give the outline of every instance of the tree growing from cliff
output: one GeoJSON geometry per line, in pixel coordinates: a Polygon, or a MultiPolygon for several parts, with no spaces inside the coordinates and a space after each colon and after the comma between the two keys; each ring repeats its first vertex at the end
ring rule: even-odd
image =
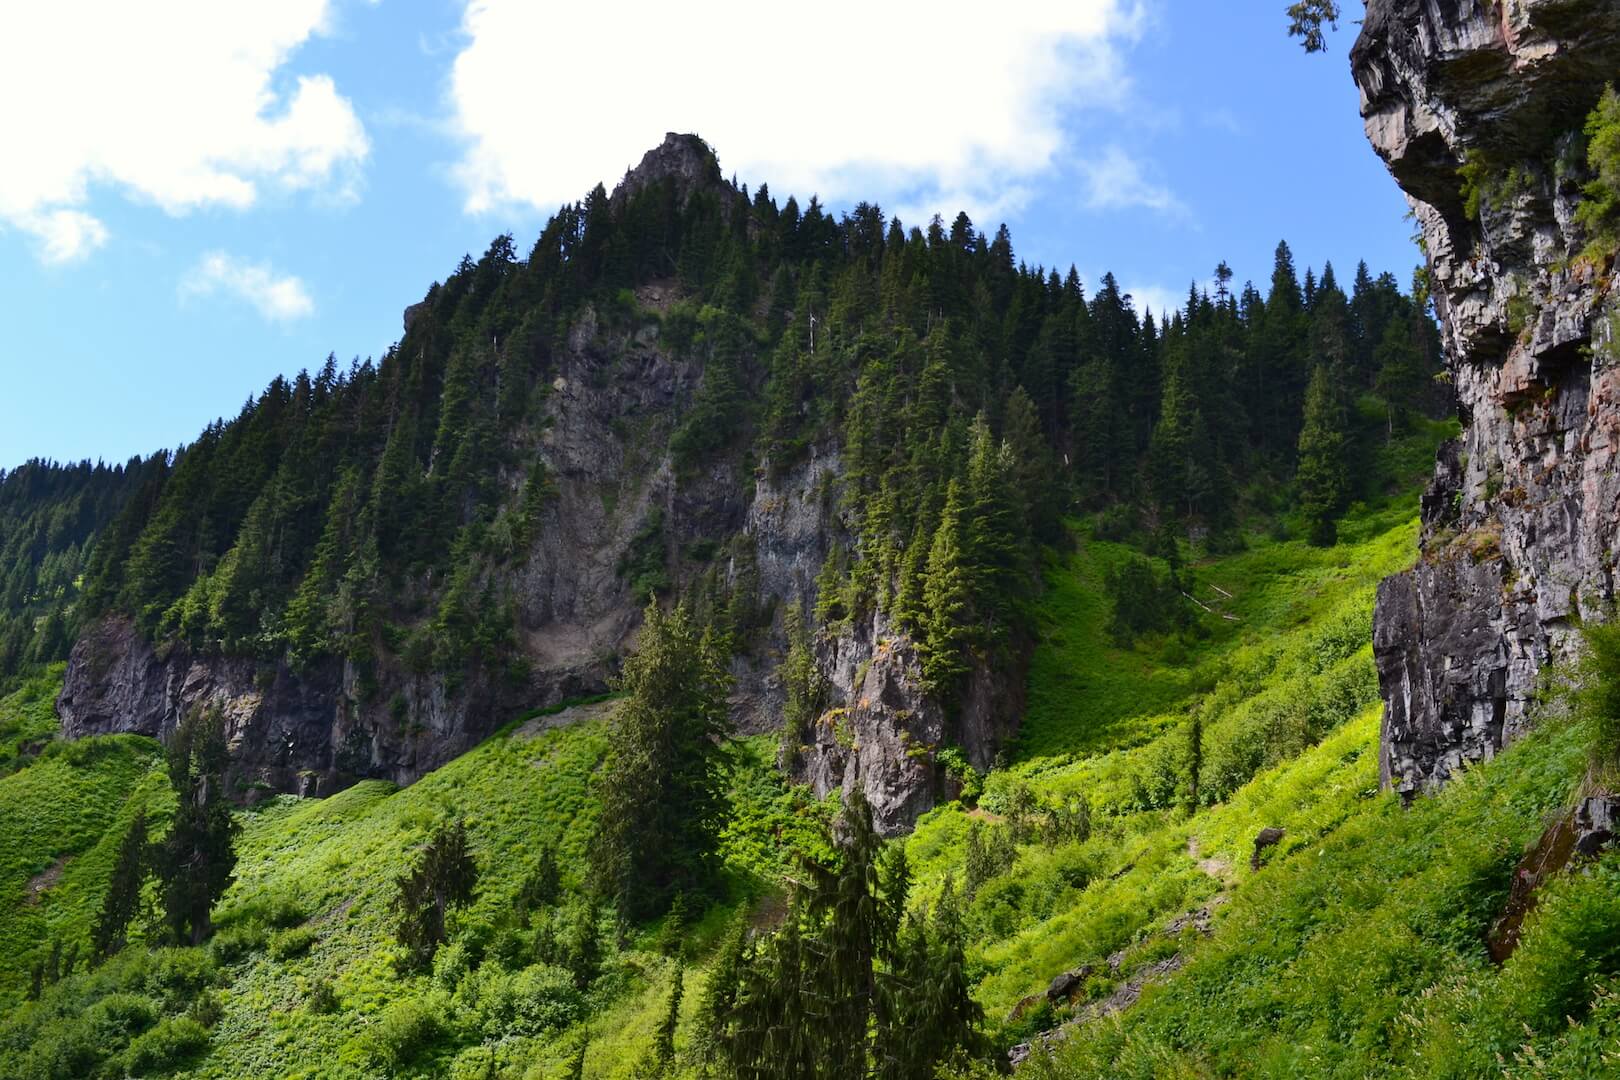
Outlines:
{"type": "Polygon", "coordinates": [[[234,879],[235,858],[234,841],[238,826],[225,795],[223,778],[228,756],[223,716],[217,708],[196,709],[187,715],[172,736],[166,752],[168,776],[177,798],[177,807],[158,859],[167,924],[174,941],[197,945],[212,933],[211,909],[234,879]]]}
{"type": "Polygon", "coordinates": [[[939,524],[933,537],[923,584],[923,615],[922,673],[929,692],[939,695],[951,694],[967,670],[966,648],[971,638],[973,585],[962,533],[962,499],[959,485],[953,480],[949,485],[939,524]]]}
{"type": "Polygon", "coordinates": [[[1611,83],[1587,118],[1584,131],[1587,139],[1587,164],[1594,178],[1583,188],[1584,199],[1576,210],[1576,220],[1587,228],[1589,237],[1586,255],[1600,259],[1612,254],[1620,235],[1620,96],[1611,83]]]}
{"type": "Polygon", "coordinates": [[[448,914],[451,910],[470,903],[475,893],[479,876],[477,864],[470,851],[465,823],[458,821],[436,827],[414,864],[396,879],[391,909],[395,919],[395,936],[404,951],[399,964],[404,971],[420,970],[430,964],[438,946],[446,940],[448,914]]]}
{"type": "Polygon", "coordinates": [[[819,668],[797,603],[791,603],[784,620],[788,646],[788,651],[782,665],[781,674],[785,695],[780,759],[785,767],[791,768],[798,758],[799,748],[809,735],[811,727],[820,715],[826,701],[826,681],[819,668]]]}
{"type": "Polygon", "coordinates": [[[700,630],[683,602],[666,615],[655,602],[647,606],[636,653],[627,659],[619,685],[626,695],[611,719],[609,752],[599,779],[602,809],[590,872],[595,893],[613,901],[626,918],[641,919],[661,913],[677,892],[700,895],[712,890],[715,848],[725,809],[723,782],[724,748],[721,740],[729,731],[726,658],[712,635],[700,630]]]}

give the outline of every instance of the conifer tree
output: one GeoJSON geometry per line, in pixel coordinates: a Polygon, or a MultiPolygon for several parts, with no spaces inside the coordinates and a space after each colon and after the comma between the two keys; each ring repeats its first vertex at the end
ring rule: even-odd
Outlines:
{"type": "Polygon", "coordinates": [[[923,642],[921,646],[923,677],[929,691],[937,695],[950,696],[967,670],[966,649],[971,637],[973,587],[962,535],[962,499],[959,484],[953,479],[948,486],[945,504],[931,544],[923,588],[923,642]]]}
{"type": "Polygon", "coordinates": [[[706,1076],[728,1064],[733,1054],[736,1034],[735,1010],[747,952],[749,930],[745,913],[739,913],[724,939],[710,967],[695,1021],[694,1042],[706,1076]]]}
{"type": "Polygon", "coordinates": [[[662,913],[677,891],[703,895],[713,885],[714,851],[724,810],[722,737],[729,729],[726,659],[711,636],[699,631],[683,602],[667,615],[653,602],[647,607],[636,653],[627,659],[619,685],[626,695],[612,716],[609,754],[599,778],[602,805],[590,876],[596,893],[614,902],[625,917],[639,919],[662,913]]]}
{"type": "Polygon", "coordinates": [[[1421,353],[1405,320],[1395,319],[1389,322],[1374,354],[1376,369],[1375,389],[1386,405],[1387,435],[1392,439],[1396,429],[1405,427],[1414,411],[1414,405],[1425,387],[1421,353]]]}
{"type": "Polygon", "coordinates": [[[95,959],[106,959],[121,949],[125,944],[127,929],[139,910],[142,888],[146,879],[150,858],[147,820],[144,809],[137,811],[120,841],[112,872],[99,914],[92,930],[92,948],[95,959]]]}
{"type": "Polygon", "coordinates": [[[395,919],[395,935],[405,952],[401,959],[403,970],[419,970],[430,963],[438,947],[446,938],[448,912],[472,902],[480,873],[469,848],[465,822],[459,820],[436,827],[414,864],[395,880],[396,892],[390,906],[395,919]]]}
{"type": "Polygon", "coordinates": [[[1319,364],[1312,375],[1305,399],[1304,421],[1299,440],[1299,463],[1297,475],[1300,504],[1308,525],[1310,543],[1319,546],[1332,546],[1337,540],[1336,521],[1348,494],[1349,480],[1345,459],[1346,445],[1345,419],[1341,396],[1332,368],[1326,364],[1319,364]]]}
{"type": "Polygon", "coordinates": [[[216,708],[198,708],[189,713],[172,735],[166,751],[168,777],[177,797],[177,807],[158,862],[168,929],[177,943],[200,944],[212,933],[211,910],[234,878],[236,859],[234,840],[238,827],[225,796],[223,776],[228,761],[223,716],[216,708]]]}
{"type": "Polygon", "coordinates": [[[869,1022],[875,1002],[874,962],[884,935],[886,922],[879,890],[880,839],[874,828],[871,807],[858,784],[844,796],[838,867],[832,870],[812,864],[808,869],[811,880],[807,911],[810,919],[820,924],[816,940],[816,992],[823,1002],[817,1028],[825,1076],[859,1076],[865,1073],[869,1022]]]}
{"type": "Polygon", "coordinates": [[[556,857],[555,847],[549,843],[543,843],[536,857],[534,865],[521,888],[518,899],[519,909],[525,914],[551,906],[559,899],[561,885],[561,870],[556,857]]]}
{"type": "Polygon", "coordinates": [[[791,766],[797,759],[799,746],[809,737],[812,726],[821,714],[826,699],[826,683],[818,665],[797,603],[791,603],[784,618],[788,651],[781,667],[781,675],[785,691],[781,756],[784,767],[791,766]]]}
{"type": "Polygon", "coordinates": [[[655,1032],[653,1044],[637,1072],[638,1076],[654,1080],[669,1076],[675,1064],[675,1036],[679,1023],[679,1012],[684,990],[685,963],[677,963],[663,1018],[655,1032]]]}

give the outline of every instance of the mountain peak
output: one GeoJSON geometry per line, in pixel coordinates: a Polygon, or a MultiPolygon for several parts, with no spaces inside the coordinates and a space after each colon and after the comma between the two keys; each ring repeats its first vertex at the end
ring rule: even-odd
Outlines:
{"type": "Polygon", "coordinates": [[[684,205],[695,191],[707,189],[731,191],[721,173],[717,157],[711,147],[696,134],[668,132],[661,143],[646,152],[638,165],[628,171],[613,192],[612,201],[616,209],[644,188],[668,178],[673,179],[680,202],[684,205]]]}

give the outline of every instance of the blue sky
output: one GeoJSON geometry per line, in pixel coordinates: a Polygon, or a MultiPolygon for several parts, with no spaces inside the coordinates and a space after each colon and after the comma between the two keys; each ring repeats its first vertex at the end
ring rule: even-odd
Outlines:
{"type": "Polygon", "coordinates": [[[1327,56],[1306,57],[1283,33],[1282,0],[1075,0],[952,7],[899,0],[880,8],[842,0],[774,15],[754,7],[700,20],[691,6],[632,2],[594,13],[526,0],[286,0],[228,5],[209,0],[103,7],[64,1],[28,14],[0,47],[0,139],[11,159],[0,173],[0,317],[0,467],[34,457],[119,459],[186,441],[215,416],[231,416],[275,374],[381,353],[400,333],[400,310],[499,232],[511,230],[524,251],[556,204],[619,176],[669,129],[703,133],[741,181],[846,207],[866,197],[913,224],[965,207],[982,229],[1007,222],[1020,258],[1097,277],[1106,269],[1156,310],[1226,258],[1241,280],[1266,281],[1276,240],[1287,238],[1302,268],[1331,260],[1346,282],[1358,257],[1406,282],[1418,258],[1403,200],[1364,140],[1346,57],[1354,26],[1343,26],[1327,56]]]}

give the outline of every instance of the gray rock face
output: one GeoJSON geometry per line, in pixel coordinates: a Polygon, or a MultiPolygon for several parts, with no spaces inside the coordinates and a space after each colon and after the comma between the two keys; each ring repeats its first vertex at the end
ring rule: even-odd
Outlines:
{"type": "Polygon", "coordinates": [[[1465,0],[1372,0],[1351,60],[1369,138],[1407,194],[1420,226],[1464,431],[1460,442],[1443,449],[1422,507],[1422,557],[1417,569],[1382,584],[1375,613],[1375,652],[1385,704],[1381,765],[1384,782],[1409,796],[1438,785],[1466,763],[1487,758],[1525,729],[1528,704],[1547,666],[1569,656],[1576,619],[1601,616],[1614,599],[1616,539],[1620,529],[1620,378],[1611,316],[1620,305],[1605,269],[1579,257],[1588,241],[1574,217],[1586,171],[1576,134],[1607,80],[1620,70],[1620,5],[1568,0],[1520,0],[1506,5],[1465,0]],[[1466,162],[1484,166],[1476,217],[1469,215],[1458,170],[1466,162]]]}
{"type": "Polygon", "coordinates": [[[660,145],[648,151],[637,166],[628,171],[611,196],[612,207],[616,210],[622,208],[632,197],[648,186],[666,178],[673,179],[678,202],[684,206],[694,192],[701,190],[713,192],[727,202],[738,197],[739,193],[724,180],[713,150],[697,135],[668,132],[660,145]]]}
{"type": "Polygon", "coordinates": [[[836,704],[817,721],[800,769],[818,796],[859,785],[872,806],[877,830],[886,837],[905,832],[944,795],[944,777],[935,759],[939,750],[953,744],[961,747],[975,768],[988,769],[998,746],[1015,731],[1023,710],[1023,663],[1015,662],[1004,667],[974,664],[958,713],[952,716],[922,690],[921,664],[914,641],[879,614],[852,630],[820,642],[818,659],[829,680],[836,704]]]}

